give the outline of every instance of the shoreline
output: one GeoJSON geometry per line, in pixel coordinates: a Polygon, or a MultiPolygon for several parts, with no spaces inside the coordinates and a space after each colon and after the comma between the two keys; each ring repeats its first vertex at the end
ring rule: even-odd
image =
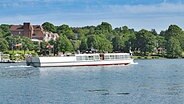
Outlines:
{"type": "Polygon", "coordinates": [[[137,59],[141,60],[145,60],[158,59],[183,59],[183,57],[175,58],[162,57],[158,56],[132,56],[133,59],[137,60],[137,59]]]}

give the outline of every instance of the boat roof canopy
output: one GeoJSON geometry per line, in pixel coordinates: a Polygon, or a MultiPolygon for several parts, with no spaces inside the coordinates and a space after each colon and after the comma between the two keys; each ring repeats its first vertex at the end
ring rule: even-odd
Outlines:
{"type": "MultiPolygon", "coordinates": [[[[92,53],[92,54],[76,54],[75,56],[96,56],[97,54],[98,56],[101,55],[101,53],[92,53]]],[[[129,53],[104,53],[104,55],[131,55],[129,53]]],[[[103,54],[103,53],[102,53],[103,54]]]]}
{"type": "Polygon", "coordinates": [[[74,56],[97,56],[98,55],[99,57],[99,54],[95,53],[91,54],[77,54],[74,56]]]}
{"type": "Polygon", "coordinates": [[[128,53],[106,53],[103,55],[131,55],[128,53]]]}

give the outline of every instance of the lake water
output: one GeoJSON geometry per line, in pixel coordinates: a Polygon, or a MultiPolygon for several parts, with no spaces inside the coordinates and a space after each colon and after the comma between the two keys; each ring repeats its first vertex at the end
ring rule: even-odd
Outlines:
{"type": "Polygon", "coordinates": [[[171,60],[167,59],[162,59],[160,60],[136,60],[137,64],[126,66],[109,66],[87,67],[58,67],[40,68],[28,67],[23,64],[0,64],[0,104],[65,104],[184,104],[184,59],[175,59],[171,60]]]}

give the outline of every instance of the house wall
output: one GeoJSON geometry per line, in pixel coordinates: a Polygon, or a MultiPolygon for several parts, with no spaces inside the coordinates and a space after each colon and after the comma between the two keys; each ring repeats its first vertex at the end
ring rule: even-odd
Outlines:
{"type": "Polygon", "coordinates": [[[35,39],[43,40],[44,36],[43,31],[37,30],[36,29],[33,33],[32,38],[35,39]]]}
{"type": "Polygon", "coordinates": [[[51,39],[55,39],[54,40],[58,37],[59,37],[57,33],[47,32],[44,31],[42,27],[43,26],[37,25],[32,25],[29,23],[23,23],[23,25],[12,25],[12,28],[11,26],[10,30],[13,35],[25,36],[31,39],[45,40],[48,41],[51,39]]]}
{"type": "Polygon", "coordinates": [[[21,31],[11,31],[11,34],[15,35],[24,36],[24,31],[23,30],[21,31]]]}

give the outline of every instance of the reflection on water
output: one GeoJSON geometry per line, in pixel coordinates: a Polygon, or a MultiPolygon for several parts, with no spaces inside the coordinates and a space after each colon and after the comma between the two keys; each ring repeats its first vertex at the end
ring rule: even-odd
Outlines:
{"type": "Polygon", "coordinates": [[[52,67],[40,68],[28,67],[22,64],[0,64],[0,103],[12,103],[25,104],[29,103],[38,104],[51,104],[55,103],[62,104],[184,104],[184,64],[184,60],[180,59],[174,60],[162,59],[164,60],[137,60],[138,64],[131,65],[127,66],[115,66],[81,67],[52,67]]]}

